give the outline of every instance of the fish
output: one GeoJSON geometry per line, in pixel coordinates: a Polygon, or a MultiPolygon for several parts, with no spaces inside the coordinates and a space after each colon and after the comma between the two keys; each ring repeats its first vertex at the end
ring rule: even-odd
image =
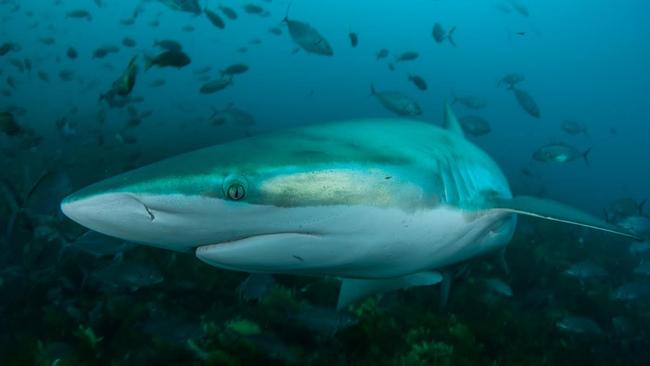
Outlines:
{"type": "Polygon", "coordinates": [[[637,215],[628,216],[616,222],[617,225],[624,228],[630,232],[632,232],[641,237],[646,239],[650,239],[650,220],[648,217],[637,215]]]}
{"type": "Polygon", "coordinates": [[[252,3],[248,3],[243,6],[244,11],[249,14],[255,14],[260,15],[264,14],[265,10],[260,6],[252,3]]]}
{"type": "Polygon", "coordinates": [[[605,216],[607,221],[620,221],[624,219],[629,216],[644,216],[643,209],[645,204],[647,200],[645,199],[638,201],[633,198],[629,197],[622,197],[610,203],[608,207],[605,210],[605,216]]]}
{"type": "Polygon", "coordinates": [[[352,48],[356,48],[358,46],[359,40],[357,33],[353,32],[349,32],[348,36],[350,41],[350,44],[352,48]]]}
{"type": "Polygon", "coordinates": [[[14,51],[18,51],[20,48],[16,43],[8,42],[4,42],[0,47],[0,56],[4,56],[10,52],[14,51]]]}
{"type": "Polygon", "coordinates": [[[43,37],[39,39],[39,42],[45,45],[52,45],[56,43],[56,39],[52,37],[43,37]]]}
{"type": "Polygon", "coordinates": [[[200,93],[205,94],[212,94],[216,92],[220,91],[232,85],[232,77],[222,77],[222,78],[209,81],[203,84],[199,89],[200,93]]]}
{"type": "Polygon", "coordinates": [[[512,89],[518,84],[524,81],[525,81],[525,77],[521,74],[517,73],[511,73],[504,75],[497,83],[497,87],[500,87],[502,84],[506,86],[506,89],[512,89]]]}
{"type": "Polygon", "coordinates": [[[181,51],[165,51],[154,57],[145,57],[145,71],[149,70],[152,66],[161,67],[167,67],[182,68],[190,64],[191,60],[189,56],[185,53],[181,51]]]}
{"type": "Polygon", "coordinates": [[[156,0],[160,3],[165,5],[171,9],[176,11],[187,12],[197,15],[201,14],[202,11],[198,0],[156,0]]]}
{"type": "Polygon", "coordinates": [[[59,78],[63,81],[72,81],[75,75],[75,71],[70,69],[62,69],[58,74],[59,78]]]}
{"type": "Polygon", "coordinates": [[[632,283],[627,283],[617,288],[612,294],[612,299],[623,302],[633,302],[637,301],[650,299],[650,287],[647,283],[641,282],[630,282],[632,283]]]}
{"type": "Polygon", "coordinates": [[[46,72],[42,71],[38,71],[37,74],[38,78],[42,81],[48,83],[49,83],[49,76],[46,72]]]}
{"type": "Polygon", "coordinates": [[[232,64],[227,67],[221,71],[221,75],[224,76],[230,76],[242,74],[248,71],[249,70],[249,66],[245,64],[232,64]]]}
{"type": "Polygon", "coordinates": [[[232,20],[236,20],[238,17],[237,13],[231,8],[226,6],[220,5],[219,8],[224,15],[229,19],[232,20]]]}
{"type": "Polygon", "coordinates": [[[230,103],[223,109],[219,110],[212,107],[212,114],[209,118],[210,124],[215,125],[233,124],[243,126],[251,126],[255,124],[255,118],[249,113],[241,109],[235,107],[234,104],[230,103]]]}
{"type": "Polygon", "coordinates": [[[591,151],[591,147],[582,152],[578,151],[575,147],[564,143],[550,143],[552,144],[547,144],[540,147],[532,154],[533,159],[540,162],[549,163],[566,163],[581,159],[584,161],[587,166],[590,166],[589,155],[591,151]]]}
{"type": "Polygon", "coordinates": [[[135,40],[129,37],[124,37],[121,42],[123,46],[131,48],[135,47],[137,44],[135,40]]]}
{"type": "Polygon", "coordinates": [[[488,121],[482,117],[475,115],[467,115],[458,119],[464,132],[470,135],[475,136],[483,136],[489,134],[491,131],[491,127],[488,121]]]}
{"type": "Polygon", "coordinates": [[[371,95],[377,98],[384,108],[400,116],[418,116],[422,114],[422,110],[419,104],[413,99],[398,91],[377,91],[372,84],[371,87],[371,95]]]}
{"type": "Polygon", "coordinates": [[[215,12],[205,8],[203,12],[206,16],[210,22],[212,24],[216,27],[220,29],[224,29],[225,27],[225,23],[221,17],[215,12]]]}
{"type": "Polygon", "coordinates": [[[419,53],[414,51],[406,51],[396,57],[395,62],[395,63],[413,61],[419,58],[419,53]]]}
{"type": "Polygon", "coordinates": [[[84,233],[74,240],[63,245],[60,252],[66,252],[72,250],[79,251],[90,255],[96,258],[99,258],[120,255],[125,253],[130,250],[136,248],[135,244],[130,243],[89,230],[84,233]]]}
{"type": "Polygon", "coordinates": [[[77,58],[78,57],[78,53],[76,49],[72,47],[69,47],[66,52],[66,54],[69,59],[73,59],[73,60],[77,58]]]}
{"type": "Polygon", "coordinates": [[[650,276],[650,262],[646,261],[647,262],[641,262],[638,266],[634,268],[634,273],[639,275],[646,276],[650,276]]]}
{"type": "Polygon", "coordinates": [[[649,252],[650,252],[650,241],[645,241],[641,242],[634,242],[629,245],[628,249],[629,253],[636,256],[643,255],[649,252]]]}
{"type": "Polygon", "coordinates": [[[468,95],[459,96],[452,92],[452,104],[459,103],[465,107],[469,109],[475,110],[479,110],[484,108],[487,106],[487,102],[481,98],[476,96],[468,95]]]}
{"type": "Polygon", "coordinates": [[[560,331],[564,332],[578,335],[591,336],[599,336],[604,334],[604,332],[600,326],[593,320],[589,318],[581,316],[566,316],[556,322],[556,326],[560,331]]]}
{"type": "Polygon", "coordinates": [[[4,111],[0,113],[0,132],[8,136],[18,136],[23,133],[23,128],[19,125],[14,116],[12,112],[4,111]]]}
{"type": "Polygon", "coordinates": [[[154,286],[163,282],[164,278],[159,270],[153,266],[139,262],[125,259],[110,264],[93,272],[89,277],[98,283],[107,290],[125,290],[136,291],[142,288],[154,286]]]}
{"type": "Polygon", "coordinates": [[[376,59],[378,60],[387,58],[389,55],[390,50],[384,48],[377,51],[376,55],[376,59]]]}
{"type": "Polygon", "coordinates": [[[118,94],[116,95],[125,96],[129,95],[132,91],[135,85],[137,77],[138,69],[136,62],[138,58],[138,54],[132,57],[122,75],[112,83],[112,89],[118,94]]]}
{"type": "Polygon", "coordinates": [[[520,1],[518,0],[509,0],[509,2],[513,9],[522,16],[527,17],[530,15],[528,8],[520,1]]]}
{"type": "Polygon", "coordinates": [[[638,240],[635,235],[590,214],[555,201],[529,196],[513,196],[503,172],[488,155],[466,139],[450,105],[445,104],[442,126],[400,118],[360,119],[317,124],[260,134],[173,157],[90,185],[61,200],[61,210],[66,217],[89,229],[124,240],[180,252],[191,252],[208,265],[238,271],[336,277],[341,280],[337,310],[370,295],[405,288],[441,284],[443,268],[504,249],[513,236],[518,214],[587,227],[638,240]],[[483,179],[471,179],[479,174],[483,179]]]}
{"type": "Polygon", "coordinates": [[[433,39],[434,37],[435,42],[440,44],[446,40],[448,40],[451,45],[455,47],[457,46],[453,38],[453,34],[457,27],[451,27],[447,32],[440,23],[435,23],[433,27],[432,33],[433,39]]]}
{"type": "Polygon", "coordinates": [[[333,56],[334,52],[330,44],[326,38],[320,34],[318,30],[305,22],[289,19],[287,14],[283,20],[283,21],[287,26],[291,38],[295,44],[308,53],[325,56],[333,56]]]}
{"type": "Polygon", "coordinates": [[[423,91],[427,90],[428,87],[426,81],[421,77],[417,75],[409,74],[408,76],[408,80],[412,82],[418,89],[423,91]]]}
{"type": "Polygon", "coordinates": [[[512,90],[520,107],[531,116],[537,119],[539,119],[541,115],[540,110],[537,104],[530,94],[524,90],[514,87],[510,90],[512,90]]]}
{"type": "Polygon", "coordinates": [[[512,288],[506,283],[502,280],[497,278],[490,278],[482,280],[484,285],[490,292],[506,297],[512,297],[513,293],[512,288]]]}
{"type": "Polygon", "coordinates": [[[587,136],[589,135],[588,130],[586,126],[576,121],[572,120],[565,120],[561,122],[561,127],[564,132],[570,135],[579,135],[581,134],[587,136]]]}
{"type": "Polygon", "coordinates": [[[268,274],[252,273],[238,286],[238,293],[240,298],[246,301],[259,301],[268,294],[275,284],[275,281],[272,275],[268,274]]]}
{"type": "Polygon", "coordinates": [[[606,270],[592,262],[588,261],[584,261],[572,265],[566,270],[562,273],[568,276],[573,277],[582,281],[587,280],[595,279],[599,279],[609,276],[606,270]]]}
{"type": "Polygon", "coordinates": [[[88,21],[92,21],[92,16],[90,12],[88,10],[82,9],[78,9],[80,10],[75,10],[67,12],[66,14],[66,18],[73,18],[84,19],[88,21]]]}
{"type": "Polygon", "coordinates": [[[322,335],[332,337],[338,332],[344,329],[348,328],[357,324],[358,320],[353,314],[346,311],[338,311],[334,308],[307,305],[300,308],[296,313],[289,316],[289,319],[302,325],[308,329],[322,335]]]}
{"type": "Polygon", "coordinates": [[[154,46],[157,47],[161,48],[167,51],[181,52],[183,48],[181,43],[177,41],[168,39],[164,39],[166,40],[157,40],[154,42],[154,46]]]}

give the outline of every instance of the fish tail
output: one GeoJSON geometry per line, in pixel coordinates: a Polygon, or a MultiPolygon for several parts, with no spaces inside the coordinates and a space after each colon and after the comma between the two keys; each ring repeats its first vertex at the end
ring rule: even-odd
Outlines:
{"type": "Polygon", "coordinates": [[[647,199],[643,199],[637,206],[639,215],[643,216],[644,215],[643,211],[644,207],[645,203],[646,205],[647,199]]]}
{"type": "Polygon", "coordinates": [[[456,94],[452,91],[452,99],[451,103],[452,105],[456,103],[459,100],[456,94]]]}
{"type": "Polygon", "coordinates": [[[589,157],[589,153],[591,152],[592,148],[590,147],[582,153],[582,157],[585,162],[585,164],[589,167],[591,167],[589,157]]]}
{"type": "Polygon", "coordinates": [[[376,91],[374,85],[375,84],[371,84],[370,89],[370,96],[372,96],[376,95],[376,91]]]}
{"type": "Polygon", "coordinates": [[[453,33],[455,32],[456,28],[455,26],[451,28],[450,29],[447,34],[447,38],[452,45],[453,47],[457,47],[457,45],[454,39],[453,38],[453,33]]]}
{"type": "Polygon", "coordinates": [[[153,65],[154,64],[153,60],[154,61],[152,57],[144,55],[144,70],[145,72],[149,70],[153,65]]]}
{"type": "Polygon", "coordinates": [[[291,0],[288,5],[286,10],[284,18],[282,19],[282,23],[285,23],[289,21],[289,17],[288,19],[290,9],[293,3],[293,0],[291,0]]]}
{"type": "Polygon", "coordinates": [[[608,209],[603,208],[603,214],[605,218],[605,220],[606,222],[611,223],[611,219],[608,211],[606,210],[608,209]]]}

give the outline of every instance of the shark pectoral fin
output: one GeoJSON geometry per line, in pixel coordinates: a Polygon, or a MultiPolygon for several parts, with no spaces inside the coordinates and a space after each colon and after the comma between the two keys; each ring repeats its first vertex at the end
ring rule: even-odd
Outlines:
{"type": "Polygon", "coordinates": [[[252,272],[273,273],[297,271],[316,266],[323,261],[326,261],[337,255],[320,243],[321,236],[315,234],[289,233],[279,233],[259,235],[217,244],[201,246],[196,249],[195,253],[197,258],[214,267],[252,272]]]}
{"type": "Polygon", "coordinates": [[[453,110],[448,102],[445,102],[443,117],[443,127],[450,132],[464,139],[464,133],[462,128],[453,110]]]}
{"type": "Polygon", "coordinates": [[[493,203],[492,209],[500,209],[511,212],[540,218],[549,220],[562,222],[586,227],[619,235],[639,240],[643,239],[619,226],[608,223],[590,214],[573,207],[555,201],[529,196],[518,196],[511,199],[496,199],[493,203]]]}
{"type": "Polygon", "coordinates": [[[371,295],[412,287],[421,286],[427,286],[436,284],[442,282],[442,276],[439,272],[431,271],[421,272],[401,277],[386,279],[343,279],[340,289],[337,306],[337,311],[361,299],[371,295]]]}

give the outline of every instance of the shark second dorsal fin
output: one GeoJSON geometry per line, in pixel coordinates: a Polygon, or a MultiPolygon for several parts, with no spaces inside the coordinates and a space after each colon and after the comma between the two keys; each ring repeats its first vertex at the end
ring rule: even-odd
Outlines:
{"type": "Polygon", "coordinates": [[[492,200],[491,209],[498,209],[520,214],[581,226],[639,240],[643,239],[619,226],[608,223],[590,214],[573,207],[555,201],[529,196],[519,196],[509,199],[496,198],[492,200]]]}
{"type": "Polygon", "coordinates": [[[443,121],[443,128],[456,135],[460,137],[464,138],[464,133],[462,128],[454,112],[449,103],[446,100],[444,104],[443,121]]]}
{"type": "Polygon", "coordinates": [[[436,284],[442,282],[442,275],[438,272],[432,270],[427,272],[420,272],[400,277],[385,279],[343,279],[341,284],[337,306],[338,311],[355,302],[371,295],[412,287],[421,286],[427,286],[436,284]]]}

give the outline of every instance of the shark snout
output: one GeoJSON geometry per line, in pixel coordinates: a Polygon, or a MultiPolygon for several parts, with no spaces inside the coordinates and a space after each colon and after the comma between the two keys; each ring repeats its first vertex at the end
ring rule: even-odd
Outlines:
{"type": "Polygon", "coordinates": [[[72,195],[64,199],[61,204],[61,210],[70,219],[86,227],[104,234],[131,240],[139,240],[137,233],[150,227],[155,218],[152,212],[142,201],[132,194],[124,193],[106,193],[84,197],[72,195]]]}

